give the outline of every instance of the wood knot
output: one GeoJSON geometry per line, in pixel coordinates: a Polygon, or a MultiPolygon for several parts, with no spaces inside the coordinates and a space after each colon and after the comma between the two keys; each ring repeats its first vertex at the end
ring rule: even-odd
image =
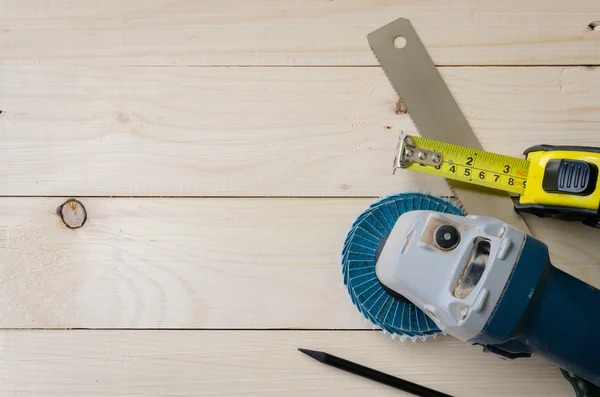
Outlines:
{"type": "Polygon", "coordinates": [[[396,114],[405,114],[409,111],[408,110],[406,106],[403,101],[399,100],[396,104],[395,111],[396,114]]]}
{"type": "Polygon", "coordinates": [[[63,222],[68,228],[72,229],[76,229],[82,227],[85,223],[87,219],[87,213],[82,203],[75,199],[70,199],[57,208],[57,213],[63,222]]]}
{"type": "Polygon", "coordinates": [[[600,31],[600,21],[592,21],[588,26],[589,30],[594,31],[600,31]]]}

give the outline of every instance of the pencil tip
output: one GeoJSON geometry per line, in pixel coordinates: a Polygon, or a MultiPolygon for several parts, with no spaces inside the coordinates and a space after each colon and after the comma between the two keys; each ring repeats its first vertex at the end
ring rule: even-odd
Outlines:
{"type": "Polygon", "coordinates": [[[299,351],[318,361],[323,362],[325,361],[326,357],[326,353],[318,351],[310,350],[308,349],[298,348],[299,351]]]}

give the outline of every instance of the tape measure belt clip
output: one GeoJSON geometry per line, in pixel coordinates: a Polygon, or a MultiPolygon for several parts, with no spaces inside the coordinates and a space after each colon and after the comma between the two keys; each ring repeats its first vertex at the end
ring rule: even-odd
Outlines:
{"type": "Polygon", "coordinates": [[[539,217],[548,217],[561,220],[570,221],[580,221],[587,225],[597,228],[600,228],[600,210],[590,210],[579,208],[559,206],[554,206],[539,204],[521,204],[517,202],[515,205],[515,209],[519,212],[531,213],[539,217]]]}

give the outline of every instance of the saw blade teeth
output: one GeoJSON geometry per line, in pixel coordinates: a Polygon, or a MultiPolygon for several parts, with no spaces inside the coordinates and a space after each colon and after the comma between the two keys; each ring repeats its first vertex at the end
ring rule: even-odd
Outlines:
{"type": "MultiPolygon", "coordinates": [[[[419,130],[418,125],[415,121],[410,111],[410,109],[404,100],[402,95],[395,86],[391,84],[392,88],[396,94],[398,98],[398,103],[401,104],[403,112],[402,113],[408,115],[415,130],[421,135],[422,135],[419,130]]],[[[373,46],[370,46],[372,52],[375,57],[380,68],[383,72],[385,76],[388,81],[394,81],[390,77],[390,75],[385,67],[380,60],[378,56],[376,51],[373,46]]],[[[396,105],[396,110],[398,109],[398,105],[396,105]]],[[[396,111],[399,114],[397,110],[396,111]]]]}
{"type": "MultiPolygon", "coordinates": [[[[423,134],[420,130],[417,123],[414,118],[410,111],[410,109],[402,97],[402,95],[392,83],[392,87],[398,98],[398,102],[402,104],[404,112],[402,113],[407,115],[411,121],[411,123],[418,135],[423,136],[423,134]]],[[[468,214],[465,207],[461,201],[455,189],[452,184],[448,179],[444,179],[450,190],[452,194],[458,203],[458,207],[466,214],[468,214]]],[[[392,81],[386,69],[382,64],[379,59],[376,52],[371,45],[371,49],[381,69],[384,73],[388,81],[392,81]]]]}
{"type": "Polygon", "coordinates": [[[444,179],[450,190],[452,195],[452,197],[457,204],[456,204],[465,215],[468,215],[468,212],[465,207],[455,189],[452,185],[448,179],[444,179]]]}

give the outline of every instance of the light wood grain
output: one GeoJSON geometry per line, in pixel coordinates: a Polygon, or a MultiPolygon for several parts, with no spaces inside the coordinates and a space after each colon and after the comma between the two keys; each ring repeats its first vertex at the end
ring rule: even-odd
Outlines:
{"type": "MultiPolygon", "coordinates": [[[[589,24],[600,19],[600,3],[584,0],[567,3],[556,0],[464,0],[450,4],[442,0],[275,0],[269,1],[147,0],[143,1],[9,0],[0,4],[0,241],[0,395],[9,397],[142,396],[385,396],[399,394],[388,388],[323,366],[297,352],[296,347],[318,348],[458,396],[565,396],[574,394],[557,369],[539,360],[501,361],[449,336],[422,343],[401,343],[368,328],[343,288],[338,260],[341,244],[353,219],[371,203],[370,197],[405,189],[450,194],[442,180],[411,173],[390,174],[398,132],[416,132],[408,117],[394,113],[397,98],[367,45],[366,34],[398,17],[410,18],[437,65],[556,65],[552,67],[440,68],[441,72],[486,149],[517,156],[527,147],[539,143],[600,145],[600,69],[564,65],[600,65],[600,28],[592,29],[589,24]],[[69,230],[58,217],[61,213],[73,227],[83,222],[80,207],[66,206],[56,211],[71,195],[78,196],[87,211],[85,225],[69,230]],[[175,196],[171,198],[92,198],[87,196],[175,196]],[[87,330],[50,330],[46,328],[82,328],[87,330]]],[[[577,224],[527,218],[531,231],[550,246],[553,264],[600,288],[599,231],[577,224]]]]}
{"type": "Polygon", "coordinates": [[[83,396],[295,396],[401,396],[406,394],[374,382],[324,366],[296,351],[297,346],[322,350],[460,397],[501,396],[565,397],[574,394],[558,369],[537,359],[505,360],[483,353],[480,349],[447,337],[422,343],[403,343],[376,332],[213,331],[2,331],[0,341],[3,396],[60,397],[83,396]]]}
{"type": "MultiPolygon", "coordinates": [[[[352,304],[343,285],[338,259],[342,243],[351,223],[372,201],[367,199],[142,199],[90,198],[81,200],[87,211],[88,219],[83,227],[73,230],[66,228],[55,213],[64,198],[2,198],[0,202],[0,278],[2,285],[0,292],[0,328],[261,328],[370,329],[352,304]]],[[[532,231],[549,244],[555,265],[596,286],[600,286],[599,248],[596,244],[600,231],[582,225],[527,217],[532,231]]]]}
{"type": "Polygon", "coordinates": [[[445,65],[600,64],[600,31],[591,31],[589,24],[600,19],[600,4],[587,0],[562,1],[536,0],[521,1],[465,0],[451,4],[443,0],[345,0],[341,1],[307,0],[246,1],[242,0],[202,1],[167,0],[82,2],[77,0],[46,1],[42,0],[14,1],[4,2],[0,16],[0,63],[21,65],[48,62],[60,64],[166,65],[375,65],[376,61],[367,44],[366,34],[399,17],[410,18],[436,63],[445,65]]]}
{"type": "MultiPolygon", "coordinates": [[[[403,172],[393,176],[391,170],[399,132],[416,133],[408,116],[395,114],[396,96],[381,70],[374,68],[108,68],[6,67],[0,71],[0,132],[3,140],[0,146],[0,195],[19,195],[290,196],[378,196],[395,190],[416,189],[449,195],[445,182],[437,178],[403,172]]],[[[443,75],[486,150],[520,157],[525,148],[540,143],[600,146],[600,68],[442,68],[443,75]]]]}

